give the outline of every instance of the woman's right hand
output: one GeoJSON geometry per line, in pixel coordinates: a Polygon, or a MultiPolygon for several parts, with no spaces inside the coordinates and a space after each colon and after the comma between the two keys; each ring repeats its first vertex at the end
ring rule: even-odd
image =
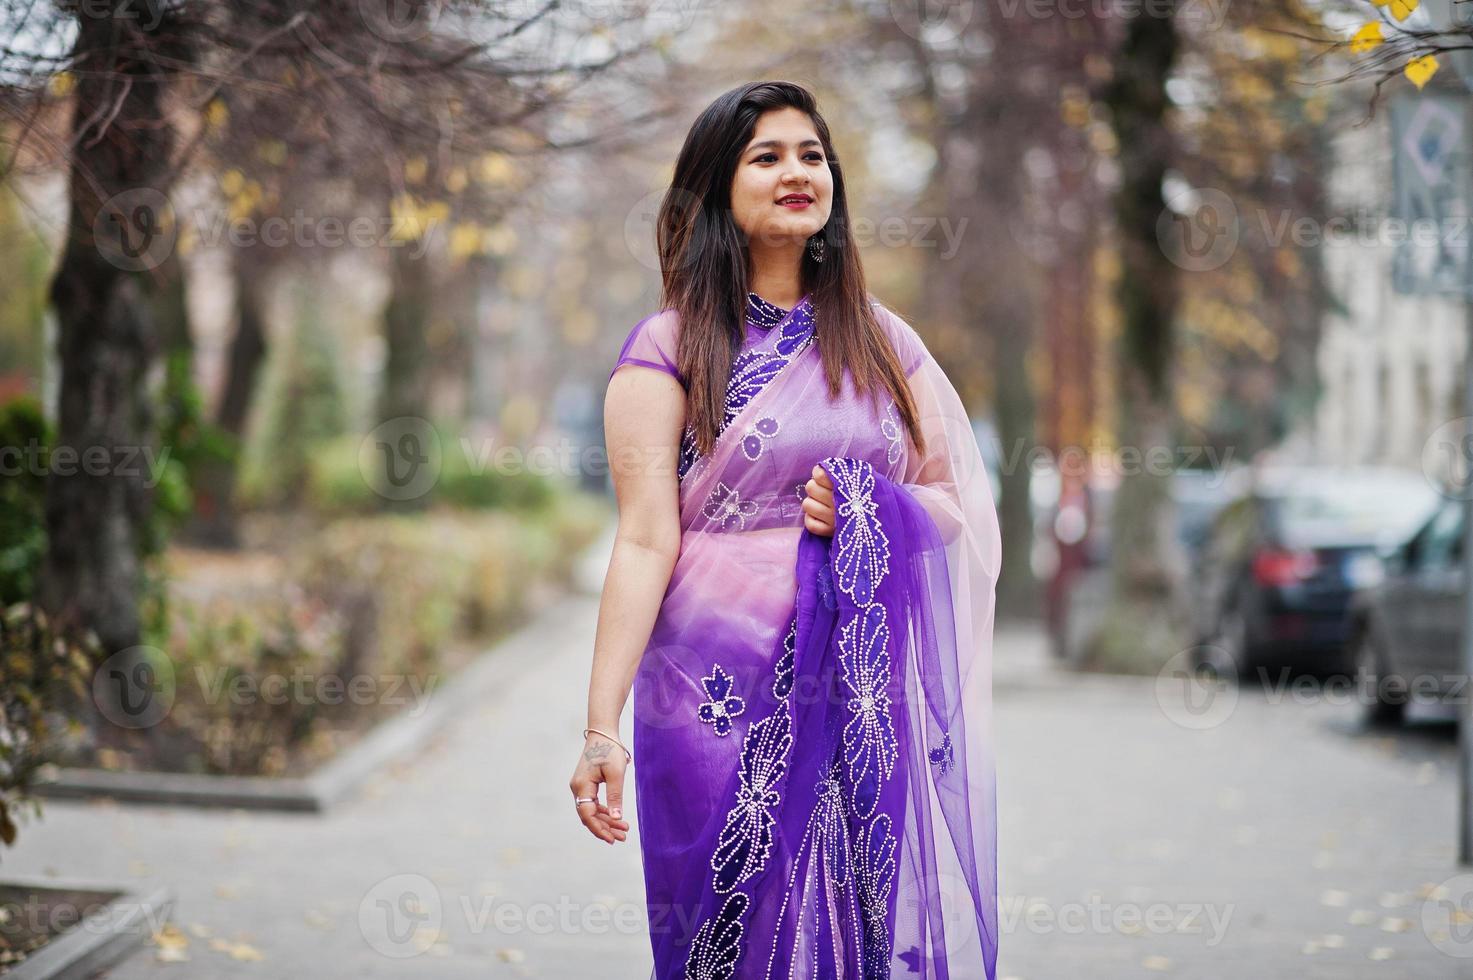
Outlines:
{"type": "Polygon", "coordinates": [[[605,736],[590,732],[570,783],[575,799],[591,799],[595,802],[576,804],[577,815],[591,834],[611,844],[627,839],[630,824],[622,818],[623,788],[628,761],[623,749],[605,736]],[[607,784],[606,802],[598,802],[599,784],[607,784]]]}
{"type": "Polygon", "coordinates": [[[805,486],[806,495],[801,506],[804,518],[804,526],[811,533],[822,536],[832,537],[835,530],[834,485],[826,472],[820,465],[814,464],[812,477],[805,486]]]}

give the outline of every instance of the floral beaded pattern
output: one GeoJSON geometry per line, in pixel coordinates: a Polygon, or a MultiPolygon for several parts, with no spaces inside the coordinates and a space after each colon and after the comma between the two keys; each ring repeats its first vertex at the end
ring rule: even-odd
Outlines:
{"type": "Polygon", "coordinates": [[[739,530],[745,527],[746,520],[756,515],[759,509],[758,504],[754,501],[744,499],[738,491],[723,482],[719,482],[703,508],[704,517],[718,523],[723,531],[739,530]]]}
{"type": "Polygon", "coordinates": [[[881,431],[887,441],[887,463],[893,466],[900,458],[903,452],[903,446],[900,422],[894,413],[895,404],[892,399],[886,406],[881,424],[881,431]]]}
{"type": "Polygon", "coordinates": [[[750,726],[744,742],[739,772],[740,784],[736,803],[729,812],[711,861],[714,891],[724,894],[765,868],[772,847],[775,819],[772,810],[782,798],[777,788],[785,774],[792,738],[788,713],[783,706],[768,717],[750,726]]]}
{"type": "Polygon", "coordinates": [[[823,464],[833,477],[837,513],[846,518],[833,543],[836,587],[853,601],[856,613],[840,627],[839,649],[850,714],[842,734],[842,748],[851,790],[850,809],[861,825],[854,861],[857,890],[864,909],[862,976],[889,976],[890,938],[886,926],[894,875],[894,856],[897,846],[889,814],[874,812],[884,784],[893,774],[899,750],[887,690],[891,677],[890,634],[884,605],[876,599],[876,592],[889,571],[889,540],[877,516],[878,507],[873,498],[876,477],[869,462],[846,457],[829,457],[823,464]]]}
{"type": "Polygon", "coordinates": [[[928,756],[930,763],[937,767],[937,778],[942,777],[955,766],[954,752],[949,731],[944,733],[940,745],[930,750],[928,756]]]}
{"type": "Polygon", "coordinates": [[[774,697],[780,700],[786,698],[793,688],[796,647],[796,614],[791,621],[786,635],[783,641],[783,652],[776,664],[772,690],[774,697]]]}
{"type": "Polygon", "coordinates": [[[888,537],[878,521],[874,519],[876,505],[872,498],[874,487],[874,471],[868,462],[840,457],[830,460],[840,486],[835,486],[836,514],[847,519],[837,533],[835,565],[838,587],[852,597],[857,605],[866,606],[873,600],[874,590],[888,572],[889,550],[888,537]]]}
{"type": "Polygon", "coordinates": [[[691,980],[730,980],[735,962],[740,953],[743,928],[741,921],[750,901],[746,894],[738,893],[729,896],[716,917],[704,923],[693,939],[685,976],[691,980]]]}
{"type": "MultiPolygon", "coordinates": [[[[787,311],[772,327],[777,327],[753,347],[738,354],[733,364],[724,399],[722,431],[729,427],[746,406],[776,378],[782,369],[798,357],[813,342],[816,312],[806,296],[791,311],[787,311]]],[[[703,458],[696,448],[694,428],[688,422],[682,436],[677,473],[681,480],[699,469],[703,458]]],[[[752,293],[748,296],[748,320],[757,325],[770,318],[770,313],[758,311],[757,302],[766,304],[752,293]]],[[[752,433],[744,433],[743,450],[751,460],[756,458],[745,439],[752,433]]],[[[758,433],[757,455],[762,451],[762,439],[758,433]]],[[[771,434],[777,433],[774,421],[771,434]]]]}
{"type": "Polygon", "coordinates": [[[789,311],[769,302],[754,292],[748,291],[746,317],[748,322],[760,329],[769,329],[781,323],[789,311]]]}
{"type": "MultiPolygon", "coordinates": [[[[889,572],[888,538],[877,516],[874,473],[869,463],[847,457],[830,457],[822,463],[834,478],[836,511],[846,519],[832,543],[831,563],[838,573],[820,572],[817,586],[827,609],[839,609],[837,590],[852,601],[853,615],[837,626],[840,676],[847,693],[846,718],[827,771],[816,775],[806,829],[798,845],[774,929],[782,929],[793,897],[796,928],[791,947],[782,950],[792,963],[789,975],[821,976],[833,967],[820,961],[818,944],[802,940],[819,934],[821,920],[836,911],[828,903],[839,902],[856,931],[860,978],[888,977],[891,953],[888,920],[895,878],[898,843],[890,813],[876,812],[882,788],[894,773],[899,753],[890,695],[892,681],[891,634],[877,590],[889,572]],[[799,882],[799,869],[816,862],[820,879],[840,891],[820,900],[810,877],[799,882]]],[[[702,924],[689,950],[685,978],[733,978],[744,947],[743,930],[751,896],[737,889],[767,867],[774,847],[775,808],[783,798],[793,738],[790,699],[794,686],[797,619],[794,614],[775,665],[772,692],[780,700],[773,712],[747,729],[739,765],[739,785],[711,859],[713,892],[729,896],[718,912],[702,924]]],[[[771,980],[782,942],[774,942],[765,977],[771,980]]],[[[728,693],[730,688],[706,686],[709,697],[728,693]]]]}
{"type": "Polygon", "coordinates": [[[743,454],[748,461],[756,461],[760,456],[767,442],[779,433],[779,424],[776,419],[764,417],[758,419],[746,428],[742,444],[743,454]]]}
{"type": "Polygon", "coordinates": [[[714,664],[712,675],[703,677],[702,681],[708,700],[698,706],[697,715],[702,722],[712,725],[716,736],[726,736],[732,729],[732,719],[745,710],[745,701],[733,694],[734,680],[719,664],[714,664]]]}
{"type": "Polygon", "coordinates": [[[842,628],[839,644],[844,669],[844,680],[850,696],[847,705],[851,715],[842,732],[850,779],[854,786],[856,813],[867,818],[873,813],[881,782],[892,774],[898,755],[898,744],[889,710],[890,700],[888,695],[890,638],[885,609],[880,603],[872,603],[842,628]]]}

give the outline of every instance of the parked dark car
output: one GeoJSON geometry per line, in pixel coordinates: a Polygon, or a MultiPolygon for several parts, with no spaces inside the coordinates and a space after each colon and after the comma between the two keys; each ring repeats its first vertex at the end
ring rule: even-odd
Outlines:
{"type": "Polygon", "coordinates": [[[1379,550],[1405,542],[1436,508],[1441,497],[1419,473],[1383,468],[1324,468],[1276,466],[1253,473],[1244,489],[1218,513],[1198,558],[1195,599],[1199,662],[1226,676],[1242,676],[1265,664],[1310,669],[1341,669],[1350,630],[1350,601],[1355,589],[1372,583],[1380,570],[1379,550]]]}
{"type": "Polygon", "coordinates": [[[1460,695],[1467,679],[1462,667],[1461,647],[1464,595],[1463,548],[1464,502],[1451,500],[1445,502],[1410,540],[1384,557],[1381,579],[1359,591],[1352,600],[1350,638],[1346,657],[1355,673],[1357,691],[1369,722],[1399,722],[1409,697],[1460,695]]]}

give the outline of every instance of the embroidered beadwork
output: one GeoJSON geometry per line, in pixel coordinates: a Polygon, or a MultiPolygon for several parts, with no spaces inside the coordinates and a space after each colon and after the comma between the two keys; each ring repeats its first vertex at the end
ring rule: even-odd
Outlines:
{"type": "Polygon", "coordinates": [[[717,485],[708,499],[703,509],[704,516],[714,521],[719,521],[722,531],[739,530],[745,527],[746,519],[756,515],[759,509],[756,501],[744,500],[738,491],[723,482],[718,481],[717,485]]]}
{"type": "Polygon", "coordinates": [[[897,840],[891,832],[891,821],[888,814],[881,814],[869,823],[860,839],[855,862],[856,883],[863,912],[864,947],[869,961],[864,972],[865,978],[889,976],[888,962],[891,950],[887,926],[890,896],[894,877],[897,840]]]}
{"type": "Polygon", "coordinates": [[[686,980],[730,980],[737,960],[741,952],[742,918],[751,900],[744,893],[735,893],[728,897],[715,917],[702,925],[692,940],[685,970],[686,980]]]}
{"type": "Polygon", "coordinates": [[[949,732],[944,732],[941,744],[937,747],[930,750],[928,754],[930,762],[937,767],[937,778],[943,776],[954,767],[954,752],[949,732]]]}
{"type": "Polygon", "coordinates": [[[732,718],[745,710],[745,701],[741,698],[731,694],[735,680],[718,664],[713,664],[713,674],[702,678],[702,684],[709,700],[698,706],[697,715],[702,722],[712,725],[716,736],[726,736],[732,729],[732,718]]]}
{"type": "Polygon", "coordinates": [[[882,781],[890,776],[898,756],[898,743],[889,709],[889,630],[883,605],[875,603],[860,612],[842,628],[839,643],[840,655],[844,670],[844,682],[850,694],[847,707],[851,715],[843,730],[843,744],[853,789],[855,813],[865,818],[873,813],[882,781]]]}
{"type": "Polygon", "coordinates": [[[851,597],[858,606],[867,606],[873,599],[874,591],[888,571],[889,542],[884,530],[875,518],[876,505],[872,498],[874,483],[873,468],[866,462],[843,457],[831,457],[825,461],[835,478],[836,513],[845,519],[836,534],[834,545],[837,550],[834,559],[838,587],[851,597]]]}
{"type": "Polygon", "coordinates": [[[767,441],[773,438],[779,431],[779,422],[775,419],[767,417],[758,419],[746,428],[742,444],[743,454],[750,461],[756,461],[760,456],[767,441]]]}
{"type": "Polygon", "coordinates": [[[817,829],[818,846],[823,856],[827,880],[836,885],[843,885],[848,878],[849,862],[848,842],[843,807],[841,775],[838,770],[837,759],[827,775],[814,786],[818,799],[812,819],[814,825],[817,829]]]}
{"type": "Polygon", "coordinates": [[[786,772],[788,751],[792,741],[789,717],[785,705],[749,728],[743,745],[736,805],[731,808],[711,860],[711,867],[715,873],[713,887],[719,893],[725,893],[763,868],[766,864],[773,841],[774,816],[771,809],[782,799],[776,787],[786,772]]]}
{"type": "MultiPolygon", "coordinates": [[[[795,977],[817,977],[825,975],[825,965],[819,961],[820,946],[811,940],[820,934],[825,920],[834,913],[832,903],[843,902],[850,922],[859,925],[863,919],[855,889],[843,887],[851,881],[854,858],[847,822],[843,812],[843,785],[838,757],[831,762],[827,775],[815,784],[816,801],[793,859],[782,902],[775,921],[777,929],[784,923],[791,899],[797,894],[791,948],[786,951],[790,959],[789,980],[795,977]],[[817,876],[805,866],[805,859],[820,862],[817,876]],[[797,969],[800,958],[807,959],[804,971],[797,969]],[[822,902],[817,893],[821,888],[827,893],[822,902]],[[799,884],[800,872],[805,872],[801,888],[799,884]],[[836,896],[832,888],[841,889],[836,896]]],[[[780,944],[774,941],[764,978],[771,980],[780,944]]]]}
{"type": "Polygon", "coordinates": [[[888,441],[887,454],[887,463],[893,465],[900,459],[903,449],[900,424],[894,414],[895,404],[893,400],[886,405],[884,412],[885,417],[881,422],[881,432],[888,441]]]}
{"type": "Polygon", "coordinates": [[[789,311],[767,301],[754,292],[748,291],[747,296],[746,318],[748,322],[763,329],[768,329],[780,323],[787,315],[789,311]]]}
{"type": "MultiPolygon", "coordinates": [[[[814,801],[803,837],[793,855],[788,885],[773,928],[781,930],[788,921],[789,898],[795,898],[796,929],[789,954],[790,976],[819,976],[832,966],[820,956],[827,946],[802,940],[819,934],[830,916],[840,915],[858,931],[858,979],[875,980],[889,976],[891,944],[888,923],[898,847],[889,813],[875,813],[882,785],[893,773],[900,751],[890,710],[891,636],[885,606],[874,597],[889,568],[889,540],[879,522],[873,470],[867,462],[833,456],[822,463],[834,478],[843,525],[816,583],[825,606],[836,610],[839,590],[853,601],[856,612],[839,631],[837,645],[847,716],[827,773],[814,784],[814,801]],[[799,888],[799,870],[809,869],[799,888]]],[[[775,666],[772,691],[781,700],[773,714],[750,726],[743,741],[737,793],[711,859],[714,892],[729,895],[720,912],[700,927],[687,962],[686,977],[731,979],[742,950],[742,920],[752,900],[736,887],[767,867],[774,843],[775,807],[781,800],[792,746],[792,722],[787,702],[794,687],[797,619],[795,611],[775,666]]],[[[720,483],[711,500],[725,509],[732,489],[720,483]]],[[[781,945],[774,941],[767,971],[769,980],[781,945]]],[[[837,945],[827,951],[837,958],[843,955],[837,945]]],[[[719,665],[710,680],[721,679],[719,665]]]]}
{"type": "MultiPolygon", "coordinates": [[[[728,427],[752,399],[766,387],[788,363],[797,358],[814,339],[815,309],[806,296],[786,317],[771,350],[767,349],[769,341],[766,337],[758,347],[744,351],[735,359],[724,398],[722,432],[728,427]]],[[[696,469],[701,456],[696,447],[694,428],[688,422],[682,435],[678,466],[678,478],[683,480],[696,469]]]]}
{"type": "Polygon", "coordinates": [[[783,652],[776,664],[772,690],[774,697],[780,700],[786,698],[793,688],[796,636],[796,615],[790,622],[788,631],[783,641],[783,652]]]}
{"type": "Polygon", "coordinates": [[[833,611],[837,609],[837,597],[832,569],[827,562],[820,566],[816,575],[819,599],[828,610],[833,611]]]}

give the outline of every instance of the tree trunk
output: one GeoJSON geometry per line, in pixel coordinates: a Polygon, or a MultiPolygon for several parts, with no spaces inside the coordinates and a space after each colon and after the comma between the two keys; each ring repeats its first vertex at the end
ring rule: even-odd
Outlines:
{"type": "Polygon", "coordinates": [[[195,478],[195,514],[186,534],[190,541],[208,547],[234,549],[240,546],[235,490],[239,461],[239,447],[243,442],[251,407],[268,351],[268,340],[263,305],[269,271],[259,256],[244,248],[234,250],[236,324],[226,360],[224,386],[216,414],[216,426],[231,438],[235,446],[227,459],[204,459],[195,478]]]}
{"type": "Polygon", "coordinates": [[[1092,647],[1094,667],[1152,673],[1188,643],[1187,617],[1180,601],[1183,566],[1176,541],[1171,475],[1179,461],[1174,445],[1171,369],[1174,358],[1174,322],[1178,297],[1177,271],[1158,239],[1157,224],[1165,205],[1161,185],[1175,154],[1166,86],[1178,52],[1174,0],[1169,0],[1162,15],[1140,15],[1129,22],[1122,49],[1114,60],[1115,76],[1104,94],[1118,140],[1121,183],[1115,201],[1122,256],[1119,292],[1122,317],[1121,348],[1119,352],[1121,421],[1122,477],[1113,506],[1110,598],[1092,647]]]}
{"type": "Polygon", "coordinates": [[[154,452],[154,416],[145,382],[160,347],[147,275],[172,245],[160,231],[158,207],[167,188],[167,167],[174,136],[162,107],[168,64],[183,56],[179,51],[160,52],[146,23],[177,38],[177,26],[164,18],[139,16],[119,2],[78,17],[74,59],[88,69],[77,73],[69,186],[69,234],[50,290],[58,321],[59,390],[56,447],[46,478],[47,551],[41,569],[36,600],[63,629],[92,629],[106,657],[139,645],[143,547],[152,508],[149,474],[142,452],[154,452]]]}
{"type": "MultiPolygon", "coordinates": [[[[394,420],[429,419],[430,353],[427,334],[432,308],[433,281],[428,259],[421,253],[423,242],[415,241],[390,250],[391,293],[384,314],[386,352],[377,418],[380,424],[394,420]]],[[[382,507],[391,510],[419,510],[429,502],[425,493],[401,498],[381,496],[382,507]]],[[[418,425],[405,421],[399,424],[418,425]]]]}

